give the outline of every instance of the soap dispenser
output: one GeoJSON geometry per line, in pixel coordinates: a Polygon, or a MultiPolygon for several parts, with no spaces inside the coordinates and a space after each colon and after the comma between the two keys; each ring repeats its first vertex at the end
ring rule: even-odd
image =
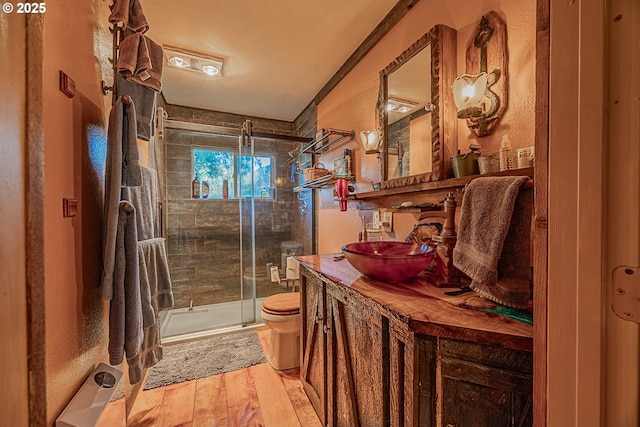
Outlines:
{"type": "Polygon", "coordinates": [[[503,135],[502,139],[499,153],[500,163],[500,171],[510,170],[515,168],[515,158],[513,149],[511,146],[508,135],[503,135]]]}

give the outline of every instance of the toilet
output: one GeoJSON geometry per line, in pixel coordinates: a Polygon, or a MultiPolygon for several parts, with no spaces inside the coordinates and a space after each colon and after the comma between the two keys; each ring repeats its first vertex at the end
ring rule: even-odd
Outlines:
{"type": "Polygon", "coordinates": [[[300,302],[300,292],[287,292],[273,295],[265,298],[262,304],[262,318],[266,326],[270,328],[271,332],[270,341],[270,353],[268,357],[268,361],[273,368],[277,370],[284,370],[298,367],[300,363],[300,335],[301,325],[300,302]]]}

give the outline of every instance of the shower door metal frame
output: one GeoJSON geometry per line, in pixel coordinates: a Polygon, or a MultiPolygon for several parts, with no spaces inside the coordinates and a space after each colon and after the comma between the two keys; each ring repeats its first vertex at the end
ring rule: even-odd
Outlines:
{"type": "MultiPolygon", "coordinates": [[[[256,288],[256,266],[255,257],[256,253],[255,242],[255,222],[254,171],[252,167],[250,171],[251,177],[250,196],[246,198],[242,196],[243,192],[241,186],[241,181],[236,172],[236,183],[239,212],[240,252],[240,313],[241,325],[245,326],[256,322],[256,311],[255,302],[257,289],[256,288]],[[245,261],[244,257],[245,253],[244,243],[245,239],[245,232],[250,233],[250,258],[249,262],[245,267],[245,261]],[[249,215],[249,223],[246,231],[244,222],[246,213],[249,215]],[[247,266],[250,272],[249,279],[246,278],[245,269],[247,266]],[[247,280],[251,296],[246,297],[247,284],[247,280]],[[244,211],[248,208],[248,212],[244,211]],[[250,306],[246,304],[250,302],[250,306]]],[[[239,139],[238,152],[239,156],[249,155],[252,160],[255,153],[255,148],[252,133],[252,123],[249,119],[244,121],[239,139]]]]}

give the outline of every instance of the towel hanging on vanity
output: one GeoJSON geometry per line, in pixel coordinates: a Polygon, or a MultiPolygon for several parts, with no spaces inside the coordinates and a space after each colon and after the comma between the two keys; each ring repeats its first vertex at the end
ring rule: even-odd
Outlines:
{"type": "Polygon", "coordinates": [[[533,190],[520,188],[530,179],[525,176],[515,177],[491,177],[477,178],[470,182],[464,194],[457,241],[453,253],[453,264],[472,279],[470,287],[480,295],[493,301],[510,307],[524,309],[529,308],[531,259],[530,254],[530,232],[533,208],[533,190]]]}

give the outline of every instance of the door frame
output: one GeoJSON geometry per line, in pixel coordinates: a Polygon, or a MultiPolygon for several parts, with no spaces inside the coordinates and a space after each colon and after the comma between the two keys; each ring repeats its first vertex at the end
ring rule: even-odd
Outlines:
{"type": "MultiPolygon", "coordinates": [[[[549,107],[549,135],[547,167],[548,191],[548,262],[546,295],[538,295],[538,306],[546,308],[545,325],[536,324],[534,346],[538,346],[534,370],[536,399],[544,399],[545,403],[536,402],[536,425],[564,426],[603,425],[603,349],[605,297],[604,244],[603,239],[605,179],[604,175],[606,112],[604,108],[606,1],[573,0],[562,2],[550,2],[549,107]],[[540,355],[540,346],[546,346],[546,362],[540,355]]],[[[536,177],[544,171],[536,169],[536,177]]]]}

